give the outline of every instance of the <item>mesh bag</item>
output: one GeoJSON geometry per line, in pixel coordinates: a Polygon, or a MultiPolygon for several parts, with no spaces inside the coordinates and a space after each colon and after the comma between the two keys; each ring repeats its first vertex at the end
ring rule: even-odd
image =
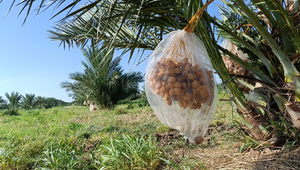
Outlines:
{"type": "Polygon", "coordinates": [[[146,71],[145,91],[149,102],[156,115],[162,123],[172,128],[179,130],[182,135],[191,142],[197,144],[201,143],[216,110],[217,98],[217,89],[213,73],[212,65],[209,59],[207,51],[203,43],[194,34],[184,30],[177,30],[169,33],[158,45],[150,56],[147,66],[146,71]]]}
{"type": "Polygon", "coordinates": [[[91,101],[90,106],[90,111],[92,112],[97,110],[97,106],[95,102],[93,101],[91,101]]]}
{"type": "MultiPolygon", "coordinates": [[[[246,76],[250,77],[254,77],[253,73],[241,65],[234,61],[224,56],[222,56],[224,62],[230,74],[234,74],[246,76]]],[[[247,62],[248,60],[248,55],[243,53],[242,51],[238,50],[237,46],[236,46],[231,42],[225,39],[222,43],[222,47],[228,50],[233,54],[237,56],[243,60],[247,62]]],[[[248,94],[250,91],[250,89],[241,83],[237,81],[236,82],[237,85],[243,92],[248,94]]],[[[239,78],[246,83],[253,85],[254,85],[254,82],[251,82],[247,79],[239,78]]]]}

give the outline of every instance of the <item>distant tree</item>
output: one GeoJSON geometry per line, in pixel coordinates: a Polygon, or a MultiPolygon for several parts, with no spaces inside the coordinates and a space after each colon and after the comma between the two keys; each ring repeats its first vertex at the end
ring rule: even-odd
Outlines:
{"type": "Polygon", "coordinates": [[[44,106],[46,99],[46,98],[41,96],[37,96],[35,101],[35,105],[37,108],[42,109],[44,106]]]}
{"type": "Polygon", "coordinates": [[[58,99],[54,99],[57,101],[57,105],[60,106],[67,106],[71,105],[71,102],[66,102],[62,100],[58,99]]]}
{"type": "Polygon", "coordinates": [[[0,104],[4,103],[5,101],[2,97],[1,95],[0,97],[0,104]]]}
{"type": "Polygon", "coordinates": [[[1,95],[0,98],[0,109],[7,109],[8,108],[8,104],[7,104],[6,100],[3,99],[1,95]]]}
{"type": "Polygon", "coordinates": [[[83,85],[83,83],[77,82],[72,83],[68,82],[63,82],[61,85],[62,87],[66,89],[67,92],[72,92],[67,96],[72,97],[73,101],[73,104],[79,105],[83,105],[85,100],[87,102],[89,99],[90,101],[90,95],[91,97],[92,91],[90,89],[83,85]]]}
{"type": "Polygon", "coordinates": [[[33,109],[35,105],[36,102],[35,101],[36,99],[35,94],[25,94],[25,96],[22,96],[21,102],[20,105],[23,109],[28,110],[33,109]]]}
{"type": "Polygon", "coordinates": [[[49,108],[61,106],[66,106],[71,104],[71,103],[63,101],[64,100],[57,99],[53,97],[45,97],[37,96],[34,103],[35,107],[36,107],[40,109],[44,108],[48,109],[49,108]]]}
{"type": "Polygon", "coordinates": [[[8,93],[5,93],[5,95],[9,102],[9,108],[12,109],[18,109],[18,108],[20,104],[20,100],[22,99],[22,95],[20,94],[18,93],[20,92],[11,92],[10,96],[8,93]]]}
{"type": "Polygon", "coordinates": [[[82,53],[85,57],[85,62],[83,61],[82,63],[84,67],[84,73],[75,72],[70,74],[68,77],[76,82],[72,83],[67,81],[61,83],[61,87],[67,90],[72,92],[74,97],[83,97],[83,93],[90,99],[95,101],[100,107],[105,108],[112,108],[119,101],[127,98],[133,94],[139,93],[138,84],[143,81],[143,77],[141,72],[136,72],[124,73],[120,65],[120,57],[113,59],[113,53],[107,54],[107,51],[102,51],[96,47],[90,47],[92,48],[82,50],[82,53]]]}
{"type": "Polygon", "coordinates": [[[57,99],[56,99],[52,97],[48,98],[46,98],[44,105],[44,106],[46,109],[54,107],[57,107],[58,106],[58,102],[57,99]]]}

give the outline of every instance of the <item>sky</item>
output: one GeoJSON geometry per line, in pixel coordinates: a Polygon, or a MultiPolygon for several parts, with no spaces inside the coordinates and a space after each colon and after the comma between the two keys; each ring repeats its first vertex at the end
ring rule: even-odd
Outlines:
{"type": "MultiPolygon", "coordinates": [[[[50,9],[39,15],[35,15],[35,13],[30,14],[25,24],[22,26],[25,15],[21,14],[18,18],[18,14],[21,10],[19,7],[13,8],[11,12],[6,16],[6,14],[12,2],[7,0],[0,3],[0,96],[4,96],[6,92],[10,93],[14,91],[23,95],[28,94],[35,94],[36,96],[49,97],[53,97],[70,103],[72,99],[65,90],[60,87],[60,83],[64,81],[69,81],[68,75],[73,72],[82,72],[83,70],[81,63],[84,59],[79,48],[75,47],[70,49],[59,46],[59,41],[52,41],[48,38],[48,34],[47,30],[51,30],[55,23],[61,16],[50,20],[54,10],[50,9]]],[[[143,73],[145,72],[147,61],[144,62],[136,67],[133,59],[129,64],[128,61],[128,55],[125,55],[121,61],[121,65],[125,72],[132,71],[139,71],[143,73]]],[[[208,8],[209,12],[214,15],[218,15],[217,12],[218,11],[217,4],[220,1],[214,1],[208,8]]]]}

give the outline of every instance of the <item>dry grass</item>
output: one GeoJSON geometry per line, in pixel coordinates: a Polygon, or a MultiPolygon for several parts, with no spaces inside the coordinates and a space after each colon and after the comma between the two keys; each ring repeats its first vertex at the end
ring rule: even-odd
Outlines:
{"type": "Polygon", "coordinates": [[[186,148],[184,146],[184,140],[182,136],[168,141],[162,141],[165,143],[171,143],[171,146],[163,146],[164,148],[171,147],[175,150],[169,152],[169,156],[176,165],[176,167],[165,167],[161,169],[178,169],[221,170],[291,170],[295,170],[300,169],[300,147],[295,147],[291,150],[284,150],[284,148],[275,148],[260,146],[255,149],[251,148],[245,149],[241,154],[240,149],[243,144],[242,142],[236,141],[230,143],[228,138],[225,141],[221,134],[228,133],[235,133],[235,129],[230,127],[224,128],[226,129],[218,134],[217,130],[223,129],[226,125],[219,125],[210,128],[210,135],[205,136],[205,141],[199,146],[191,144],[186,148]],[[217,139],[213,142],[212,140],[212,136],[217,139]],[[189,164],[190,168],[182,168],[187,166],[189,164]]]}
{"type": "MultiPolygon", "coordinates": [[[[239,153],[239,149],[240,143],[235,143],[235,146],[233,146],[228,149],[220,149],[220,147],[216,146],[200,149],[195,149],[190,151],[190,159],[196,159],[199,161],[205,162],[205,169],[211,169],[234,170],[232,169],[249,170],[251,169],[256,170],[263,170],[267,169],[276,170],[288,170],[286,169],[293,170],[300,169],[300,148],[290,151],[282,152],[284,151],[275,150],[271,151],[270,149],[268,153],[265,152],[266,148],[263,152],[251,150],[251,152],[239,153]]],[[[179,155],[182,154],[182,149],[181,149],[174,152],[179,155]]]]}

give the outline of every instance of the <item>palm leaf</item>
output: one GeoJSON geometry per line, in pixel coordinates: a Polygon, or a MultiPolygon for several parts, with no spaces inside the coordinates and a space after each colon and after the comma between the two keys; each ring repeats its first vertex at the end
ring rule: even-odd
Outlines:
{"type": "Polygon", "coordinates": [[[291,82],[292,81],[292,77],[300,75],[299,74],[299,73],[295,67],[286,55],[276,43],[274,40],[267,31],[261,24],[257,18],[255,17],[255,13],[253,13],[245,3],[241,0],[236,0],[236,2],[246,15],[247,15],[248,19],[262,35],[266,40],[274,52],[274,53],[279,60],[283,67],[285,76],[287,82],[291,82]]]}

